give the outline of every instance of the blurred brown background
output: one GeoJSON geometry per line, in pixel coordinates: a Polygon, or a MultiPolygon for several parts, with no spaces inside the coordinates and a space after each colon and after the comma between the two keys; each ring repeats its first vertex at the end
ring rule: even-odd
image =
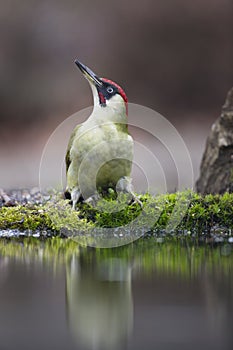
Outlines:
{"type": "Polygon", "coordinates": [[[116,81],[125,88],[130,102],[141,104],[156,110],[172,122],[183,137],[191,153],[196,178],[198,174],[200,162],[206,137],[212,124],[219,114],[227,92],[233,84],[233,69],[232,23],[233,5],[232,0],[175,0],[171,1],[161,0],[121,0],[115,1],[99,0],[95,1],[87,0],[40,0],[0,0],[0,97],[0,187],[8,188],[38,185],[38,171],[41,154],[44,145],[52,131],[68,116],[92,104],[91,93],[88,85],[83,79],[73,62],[76,57],[89,66],[98,74],[116,81]]]}

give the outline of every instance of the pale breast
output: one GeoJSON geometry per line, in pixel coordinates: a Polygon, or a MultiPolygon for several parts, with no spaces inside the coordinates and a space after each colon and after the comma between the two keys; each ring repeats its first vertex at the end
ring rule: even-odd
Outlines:
{"type": "Polygon", "coordinates": [[[117,182],[121,177],[130,175],[133,156],[133,140],[131,136],[112,123],[104,123],[100,125],[89,123],[84,123],[79,129],[74,139],[71,149],[71,158],[76,164],[76,171],[80,170],[82,174],[80,174],[82,178],[85,178],[85,183],[97,182],[97,187],[104,187],[115,186],[117,182]]]}

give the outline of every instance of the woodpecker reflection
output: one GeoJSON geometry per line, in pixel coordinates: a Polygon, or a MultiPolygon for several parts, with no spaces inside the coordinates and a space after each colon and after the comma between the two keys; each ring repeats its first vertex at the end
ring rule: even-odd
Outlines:
{"type": "Polygon", "coordinates": [[[67,302],[68,322],[72,334],[79,344],[81,343],[86,347],[92,349],[111,349],[122,348],[131,332],[133,323],[133,304],[131,288],[131,267],[126,260],[115,258],[105,259],[98,263],[95,259],[92,261],[85,261],[80,257],[73,256],[67,268],[67,278],[66,282],[67,292],[67,302]]]}

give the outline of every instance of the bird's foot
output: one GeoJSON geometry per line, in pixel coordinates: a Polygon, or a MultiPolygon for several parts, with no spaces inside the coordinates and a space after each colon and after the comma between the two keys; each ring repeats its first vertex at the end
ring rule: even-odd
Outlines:
{"type": "Polygon", "coordinates": [[[140,200],[135,194],[136,193],[130,192],[131,196],[132,194],[133,203],[138,203],[139,204],[141,208],[143,208],[143,204],[140,200]]]}
{"type": "Polygon", "coordinates": [[[101,196],[97,193],[93,195],[88,198],[83,202],[87,204],[88,204],[94,207],[96,207],[97,203],[101,198],[101,196]]]}
{"type": "Polygon", "coordinates": [[[139,204],[142,209],[143,205],[143,204],[135,194],[133,190],[132,179],[129,177],[125,176],[121,178],[120,179],[117,184],[116,189],[116,190],[118,193],[123,192],[121,193],[126,193],[130,194],[131,198],[131,201],[132,199],[134,204],[135,202],[139,204]]]}
{"type": "Polygon", "coordinates": [[[71,192],[72,208],[74,211],[76,208],[76,206],[81,196],[81,192],[79,188],[74,188],[71,192]]]}

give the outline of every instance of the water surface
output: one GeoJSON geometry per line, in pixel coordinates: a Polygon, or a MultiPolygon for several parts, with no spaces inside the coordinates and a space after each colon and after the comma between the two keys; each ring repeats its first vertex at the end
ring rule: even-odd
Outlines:
{"type": "Polygon", "coordinates": [[[154,238],[141,240],[124,247],[112,249],[98,249],[81,247],[72,241],[53,239],[42,242],[32,238],[20,241],[0,241],[0,350],[39,349],[65,349],[69,350],[80,349],[147,349],[217,349],[229,350],[233,348],[233,245],[228,243],[213,246],[204,244],[200,245],[189,241],[159,242],[154,238]]]}

